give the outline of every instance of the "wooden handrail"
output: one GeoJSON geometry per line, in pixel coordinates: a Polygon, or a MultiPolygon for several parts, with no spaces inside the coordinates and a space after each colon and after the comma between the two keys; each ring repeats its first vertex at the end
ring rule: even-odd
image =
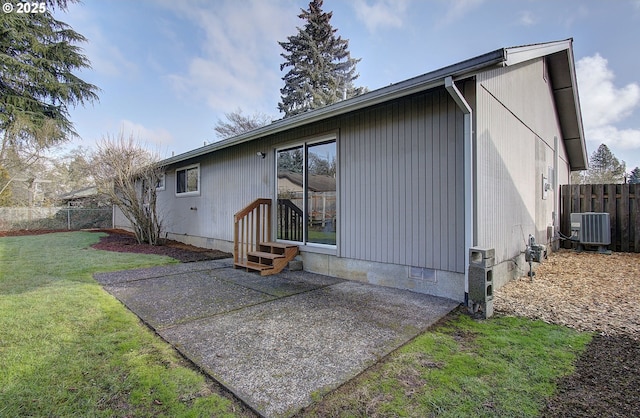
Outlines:
{"type": "Polygon", "coordinates": [[[234,263],[242,263],[246,261],[248,252],[257,250],[260,243],[271,241],[271,207],[272,203],[271,199],[265,198],[260,198],[255,200],[234,215],[234,263]]]}
{"type": "Polygon", "coordinates": [[[245,216],[250,212],[257,208],[258,206],[262,204],[266,204],[271,205],[271,199],[265,198],[258,198],[241,210],[234,214],[234,222],[245,216]]]}

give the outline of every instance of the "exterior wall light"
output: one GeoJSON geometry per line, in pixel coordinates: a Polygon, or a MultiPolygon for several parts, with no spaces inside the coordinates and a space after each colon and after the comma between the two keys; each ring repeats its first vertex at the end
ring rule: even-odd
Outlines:
{"type": "Polygon", "coordinates": [[[256,155],[264,159],[266,156],[267,155],[263,152],[260,151],[256,153],[256,155]]]}

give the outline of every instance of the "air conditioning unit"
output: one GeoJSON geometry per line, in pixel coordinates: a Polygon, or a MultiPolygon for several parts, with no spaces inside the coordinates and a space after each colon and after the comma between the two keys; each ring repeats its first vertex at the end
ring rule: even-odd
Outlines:
{"type": "Polygon", "coordinates": [[[606,246],[611,244],[610,218],[608,213],[585,212],[587,213],[570,213],[572,238],[578,240],[580,244],[587,245],[591,245],[606,246]]]}

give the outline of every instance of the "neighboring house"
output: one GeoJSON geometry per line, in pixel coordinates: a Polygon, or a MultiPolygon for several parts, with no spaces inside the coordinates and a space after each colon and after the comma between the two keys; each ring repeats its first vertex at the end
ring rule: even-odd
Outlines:
{"type": "Polygon", "coordinates": [[[89,208],[106,207],[110,206],[109,200],[103,195],[99,193],[96,186],[89,186],[83,188],[74,190],[70,192],[62,194],[57,197],[57,200],[67,207],[84,208],[89,208]]]}
{"type": "Polygon", "coordinates": [[[319,163],[335,162],[335,175],[322,187],[324,192],[335,190],[332,221],[319,228],[306,198],[294,205],[302,216],[302,233],[293,240],[298,245],[305,270],[344,278],[396,287],[466,301],[468,289],[469,248],[478,247],[495,249],[495,264],[492,269],[495,290],[519,273],[525,266],[523,254],[529,233],[540,243],[550,243],[559,227],[559,185],[568,183],[571,171],[586,169],[587,159],[577,88],[571,40],[501,49],[337,103],[275,122],[267,126],[166,159],[166,187],[157,195],[168,237],[200,246],[234,250],[234,214],[259,197],[274,206],[270,220],[259,224],[270,229],[277,241],[291,226],[282,222],[278,194],[288,189],[310,196],[314,191],[313,169],[319,163]]]}

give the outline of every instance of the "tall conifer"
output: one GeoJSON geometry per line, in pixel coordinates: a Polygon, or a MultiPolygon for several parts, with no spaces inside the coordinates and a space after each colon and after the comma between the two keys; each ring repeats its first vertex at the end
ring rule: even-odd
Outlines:
{"type": "Polygon", "coordinates": [[[75,2],[78,0],[48,0],[43,3],[30,3],[34,7],[41,4],[45,6],[39,13],[0,13],[0,162],[10,149],[14,152],[26,143],[34,143],[42,149],[64,141],[74,134],[73,125],[69,118],[69,107],[98,100],[97,87],[80,79],[74,72],[90,67],[90,63],[77,44],[87,40],[64,22],[56,20],[50,12],[56,7],[65,10],[68,2],[75,2]]]}
{"type": "Polygon", "coordinates": [[[361,87],[355,87],[353,83],[359,76],[356,72],[356,64],[361,60],[352,58],[348,49],[348,40],[335,35],[337,31],[331,25],[332,12],[326,13],[322,11],[323,0],[311,0],[308,10],[302,10],[298,17],[306,22],[302,28],[298,27],[298,34],[288,37],[286,42],[278,42],[285,52],[281,54],[285,61],[280,67],[281,70],[289,69],[283,78],[285,84],[281,90],[281,101],[278,105],[279,110],[288,117],[313,109],[325,106],[363,93],[365,89],[361,87]]]}

